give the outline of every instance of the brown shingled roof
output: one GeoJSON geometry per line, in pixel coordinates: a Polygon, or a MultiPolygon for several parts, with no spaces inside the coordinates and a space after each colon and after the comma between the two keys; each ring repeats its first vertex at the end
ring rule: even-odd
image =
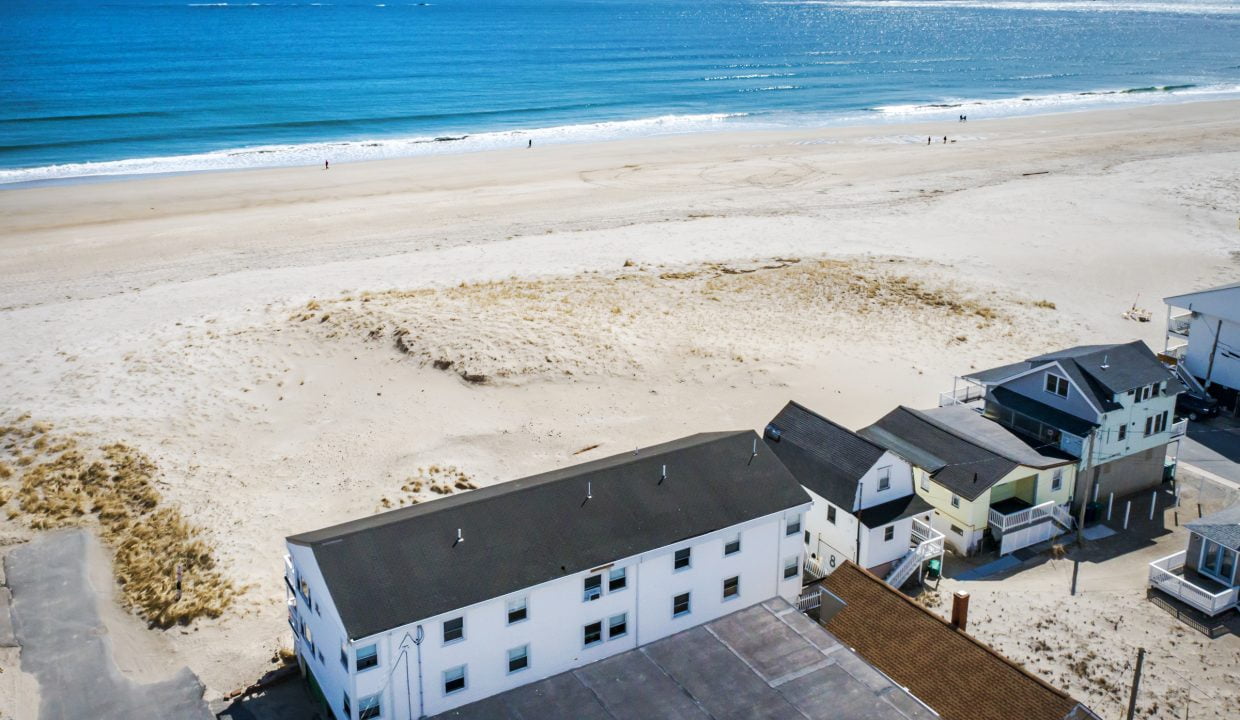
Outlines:
{"type": "Polygon", "coordinates": [[[1054,720],[1094,716],[1073,697],[1047,683],[909,599],[867,571],[847,560],[822,582],[823,586],[848,604],[825,624],[829,631],[948,720],[1054,720]]]}

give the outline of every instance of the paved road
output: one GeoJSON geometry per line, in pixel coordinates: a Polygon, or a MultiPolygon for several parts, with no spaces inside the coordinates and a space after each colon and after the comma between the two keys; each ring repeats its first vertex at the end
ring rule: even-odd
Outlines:
{"type": "Polygon", "coordinates": [[[142,686],[124,677],[114,664],[107,632],[97,612],[96,596],[87,579],[86,536],[82,530],[47,534],[10,552],[4,562],[12,598],[11,613],[15,632],[21,647],[22,669],[36,677],[41,694],[39,720],[168,720],[212,720],[203,698],[203,685],[188,668],[182,668],[172,679],[142,686]]]}
{"type": "Polygon", "coordinates": [[[1230,418],[1220,417],[1207,422],[1190,422],[1187,437],[1182,441],[1179,456],[1180,461],[1240,485],[1240,422],[1230,418]]]}

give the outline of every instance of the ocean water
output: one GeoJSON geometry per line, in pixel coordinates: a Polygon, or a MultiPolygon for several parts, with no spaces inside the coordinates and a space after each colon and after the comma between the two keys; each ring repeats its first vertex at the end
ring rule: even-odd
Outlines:
{"type": "Polygon", "coordinates": [[[0,183],[360,160],[401,156],[711,130],[873,123],[967,115],[978,118],[1115,105],[1240,96],[1240,0],[506,0],[198,2],[167,0],[0,0],[0,183]]]}

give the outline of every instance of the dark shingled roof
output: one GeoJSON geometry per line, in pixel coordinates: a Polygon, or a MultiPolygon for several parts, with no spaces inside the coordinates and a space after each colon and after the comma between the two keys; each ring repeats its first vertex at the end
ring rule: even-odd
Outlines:
{"type": "Polygon", "coordinates": [[[1185,527],[1211,541],[1232,549],[1240,550],[1240,503],[1193,521],[1185,523],[1185,527]]]}
{"type": "Polygon", "coordinates": [[[802,485],[835,505],[851,511],[855,508],[858,482],[874,465],[884,453],[884,448],[835,423],[795,402],[789,402],[767,426],[764,436],[765,442],[802,485]]]}
{"type": "Polygon", "coordinates": [[[915,493],[878,505],[866,508],[857,513],[862,524],[868,528],[877,528],[888,524],[897,520],[922,514],[932,511],[933,507],[919,495],[915,493]]]}
{"type": "Polygon", "coordinates": [[[1071,463],[1072,457],[1051,447],[1029,445],[1027,440],[969,408],[957,406],[920,411],[901,406],[861,431],[862,435],[886,447],[927,471],[936,482],[971,502],[1019,466],[1042,468],[1071,463]]]}
{"type": "Polygon", "coordinates": [[[964,377],[989,385],[999,383],[1022,372],[1054,362],[1102,412],[1111,412],[1121,406],[1112,399],[1114,395],[1157,382],[1168,382],[1167,394],[1171,395],[1183,391],[1182,385],[1142,341],[1120,344],[1078,346],[1037,356],[1022,362],[973,373],[964,377]]]}
{"type": "Polygon", "coordinates": [[[716,530],[809,503],[809,497],[783,465],[750,430],[695,435],[653,447],[415,505],[288,538],[288,542],[311,547],[350,639],[358,639],[716,530]],[[458,528],[463,532],[464,542],[455,543],[458,528]],[[592,499],[587,500],[587,482],[591,483],[592,499]]]}
{"type": "Polygon", "coordinates": [[[958,629],[850,561],[845,561],[820,583],[847,604],[825,623],[826,629],[884,673],[935,710],[945,720],[1011,719],[1030,720],[1073,720],[1098,717],[1065,692],[1055,688],[965,632],[958,629]]]}

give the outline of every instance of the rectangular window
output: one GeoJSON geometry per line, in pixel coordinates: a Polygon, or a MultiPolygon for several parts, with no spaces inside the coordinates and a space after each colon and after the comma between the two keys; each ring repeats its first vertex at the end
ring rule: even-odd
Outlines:
{"type": "Polygon", "coordinates": [[[1165,411],[1156,417],[1155,426],[1155,433],[1159,433],[1165,431],[1167,426],[1168,413],[1165,411]]]}
{"type": "Polygon", "coordinates": [[[444,695],[450,695],[465,690],[467,685],[466,678],[466,666],[462,665],[443,671],[443,679],[444,695]]]}
{"type": "Polygon", "coordinates": [[[381,693],[373,695],[359,698],[359,720],[368,720],[381,718],[381,693]]]}
{"type": "Polygon", "coordinates": [[[923,473],[921,477],[921,490],[929,492],[929,476],[923,473]]]}
{"type": "Polygon", "coordinates": [[[833,506],[828,506],[827,511],[827,518],[828,522],[832,524],[836,524],[836,508],[833,506]]]}
{"type": "Polygon", "coordinates": [[[1144,430],[1144,435],[1148,436],[1152,434],[1154,418],[1155,417],[1151,416],[1146,418],[1144,430]]]}
{"type": "Polygon", "coordinates": [[[608,592],[615,592],[627,588],[627,573],[626,568],[614,568],[609,571],[608,592]]]}
{"type": "Polygon", "coordinates": [[[960,508],[960,499],[958,495],[952,494],[951,499],[951,506],[955,508],[960,508]]]}
{"type": "Polygon", "coordinates": [[[602,641],[602,622],[598,621],[584,626],[583,633],[583,646],[589,647],[602,641]]]}
{"type": "Polygon", "coordinates": [[[958,535],[963,536],[963,529],[953,524],[949,526],[952,532],[958,535]]]}
{"type": "Polygon", "coordinates": [[[680,617],[690,613],[690,593],[685,593],[673,597],[673,617],[680,617]]]}
{"type": "Polygon", "coordinates": [[[1055,469],[1053,473],[1052,484],[1052,491],[1057,491],[1062,488],[1063,480],[1063,470],[1061,469],[1055,469]]]}
{"type": "Polygon", "coordinates": [[[529,648],[528,644],[507,651],[508,663],[508,673],[514,673],[529,668],[529,663],[528,652],[529,648]]]}
{"type": "Polygon", "coordinates": [[[1127,425],[1126,423],[1119,426],[1118,430],[1118,434],[1117,441],[1123,441],[1126,439],[1127,429],[1127,425]]]}
{"type": "Polygon", "coordinates": [[[583,598],[584,602],[594,601],[600,598],[602,594],[602,576],[601,575],[593,575],[586,577],[584,581],[583,598]]]}
{"type": "Polygon", "coordinates": [[[351,718],[351,707],[349,695],[346,691],[343,695],[343,702],[342,706],[343,714],[346,718],[351,718]]]}
{"type": "Polygon", "coordinates": [[[526,620],[528,617],[527,606],[528,608],[528,600],[525,596],[514,600],[509,600],[507,604],[507,624],[511,625],[526,620]]]}
{"type": "Polygon", "coordinates": [[[783,574],[783,579],[789,579],[795,577],[799,574],[799,564],[797,555],[789,558],[785,559],[783,574]]]}
{"type": "Polygon", "coordinates": [[[621,613],[621,614],[610,617],[608,623],[608,639],[615,639],[623,636],[627,634],[627,613],[621,613]]]}
{"type": "Polygon", "coordinates": [[[463,639],[463,618],[454,618],[443,622],[443,643],[446,644],[458,641],[463,639]]]}
{"type": "Polygon", "coordinates": [[[877,472],[878,480],[878,491],[884,491],[890,489],[890,467],[879,468],[877,472]]]}
{"type": "Polygon", "coordinates": [[[357,671],[360,672],[367,669],[378,666],[377,646],[373,644],[357,649],[357,671]]]}
{"type": "Polygon", "coordinates": [[[810,533],[807,529],[803,534],[803,543],[806,545],[810,545],[811,537],[810,533]]]}
{"type": "Polygon", "coordinates": [[[728,600],[739,596],[739,576],[724,580],[723,585],[723,599],[728,600]]]}
{"type": "Polygon", "coordinates": [[[690,567],[691,561],[691,548],[685,548],[676,551],[674,557],[674,570],[682,570],[690,567]]]}
{"type": "Polygon", "coordinates": [[[348,659],[346,647],[344,643],[342,643],[341,648],[340,660],[343,668],[347,671],[348,669],[348,659]]]}
{"type": "Polygon", "coordinates": [[[894,525],[888,525],[884,530],[884,541],[892,541],[894,538],[894,525]]]}
{"type": "Polygon", "coordinates": [[[794,517],[788,519],[786,529],[786,536],[790,536],[799,533],[801,529],[801,517],[799,514],[794,517]]]}
{"type": "Polygon", "coordinates": [[[1046,391],[1066,398],[1068,394],[1068,381],[1064,378],[1058,376],[1051,373],[1047,373],[1045,387],[1046,391]]]}
{"type": "Polygon", "coordinates": [[[740,533],[738,533],[725,543],[724,550],[724,556],[729,556],[738,553],[741,548],[741,537],[740,533]]]}

